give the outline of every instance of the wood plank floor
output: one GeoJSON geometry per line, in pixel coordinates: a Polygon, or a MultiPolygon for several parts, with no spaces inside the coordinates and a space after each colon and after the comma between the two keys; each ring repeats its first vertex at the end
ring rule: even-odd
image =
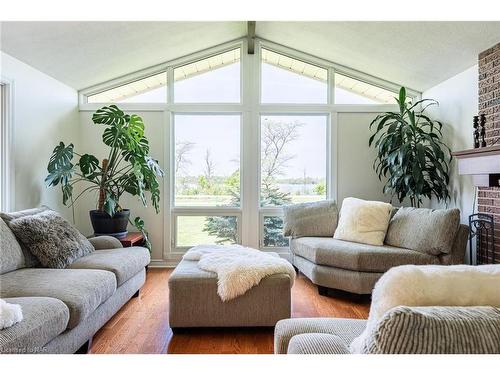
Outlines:
{"type": "MultiPolygon", "coordinates": [[[[193,331],[174,335],[168,324],[168,279],[172,269],[150,269],[147,273],[146,283],[141,290],[140,297],[132,299],[94,336],[91,353],[109,353],[201,353],[205,354],[214,353],[232,354],[245,353],[252,354],[273,352],[273,329],[233,329],[193,331]]],[[[292,291],[292,317],[328,317],[367,318],[369,309],[369,300],[356,301],[349,295],[319,296],[316,286],[301,274],[297,279],[292,291]]]]}

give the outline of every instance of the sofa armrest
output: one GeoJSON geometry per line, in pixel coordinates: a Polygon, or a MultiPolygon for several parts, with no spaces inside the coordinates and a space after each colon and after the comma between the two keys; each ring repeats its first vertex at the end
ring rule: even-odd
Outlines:
{"type": "Polygon", "coordinates": [[[332,318],[295,318],[291,319],[285,319],[278,321],[275,327],[274,338],[274,354],[286,354],[291,340],[295,336],[303,334],[328,334],[336,336],[344,343],[346,347],[358,336],[363,332],[366,326],[366,320],[356,319],[332,318]]]}
{"type": "Polygon", "coordinates": [[[121,243],[117,238],[110,236],[99,236],[95,237],[89,238],[90,243],[94,246],[95,250],[113,249],[117,248],[121,248],[123,247],[121,243]]]}
{"type": "Polygon", "coordinates": [[[292,337],[288,346],[288,354],[350,354],[350,351],[348,347],[342,339],[336,335],[320,333],[309,333],[307,334],[300,334],[292,337]]]}

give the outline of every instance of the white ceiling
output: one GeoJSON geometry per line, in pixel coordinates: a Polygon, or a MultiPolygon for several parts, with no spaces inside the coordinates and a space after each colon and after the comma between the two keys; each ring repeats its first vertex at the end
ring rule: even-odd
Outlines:
{"type": "Polygon", "coordinates": [[[349,67],[417,90],[423,91],[459,73],[476,64],[479,53],[500,42],[500,22],[289,22],[285,23],[269,22],[257,22],[257,31],[262,37],[349,67]]]}
{"type": "MultiPolygon", "coordinates": [[[[361,71],[421,91],[425,90],[476,64],[478,53],[500,42],[500,22],[288,22],[258,21],[256,30],[257,36],[361,71]]],[[[246,34],[246,22],[2,22],[0,49],[76,89],[84,88],[215,45],[241,37],[246,34]]]]}
{"type": "Polygon", "coordinates": [[[1,22],[1,40],[0,49],[10,55],[55,78],[78,90],[151,66],[183,56],[246,35],[246,22],[1,22]]]}

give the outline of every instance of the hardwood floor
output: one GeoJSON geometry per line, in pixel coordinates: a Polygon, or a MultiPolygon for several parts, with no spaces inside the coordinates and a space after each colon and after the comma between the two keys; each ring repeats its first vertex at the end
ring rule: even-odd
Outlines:
{"type": "MultiPolygon", "coordinates": [[[[147,273],[147,280],[142,289],[139,297],[131,299],[93,338],[91,353],[173,353],[177,354],[186,353],[215,353],[232,354],[245,353],[252,354],[273,352],[273,329],[245,329],[195,330],[180,334],[173,334],[168,324],[168,279],[172,269],[149,269],[147,273]]],[[[317,287],[301,274],[297,279],[292,291],[292,317],[328,317],[367,318],[369,309],[369,300],[355,302],[349,295],[321,296],[317,293],[317,287]]]]}

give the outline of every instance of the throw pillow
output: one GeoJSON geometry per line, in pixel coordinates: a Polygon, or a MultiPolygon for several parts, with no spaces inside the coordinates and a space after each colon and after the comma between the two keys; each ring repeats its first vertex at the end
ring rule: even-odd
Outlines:
{"type": "Polygon", "coordinates": [[[459,228],[460,218],[460,211],[457,209],[430,209],[424,208],[402,207],[397,212],[391,220],[389,226],[385,240],[387,245],[409,249],[433,255],[447,254],[451,253],[454,241],[459,228]]]}
{"type": "Polygon", "coordinates": [[[338,219],[338,209],[335,201],[323,201],[321,202],[306,203],[284,206],[284,224],[283,228],[284,236],[290,236],[295,238],[302,237],[333,237],[338,219]]]}
{"type": "Polygon", "coordinates": [[[17,269],[25,267],[25,258],[23,252],[19,243],[12,231],[4,221],[0,218],[0,274],[6,273],[17,269]]]}
{"type": "Polygon", "coordinates": [[[50,268],[65,268],[75,260],[88,254],[94,251],[92,244],[74,227],[57,213],[51,210],[47,210],[30,216],[25,216],[14,219],[10,221],[9,225],[16,236],[38,259],[43,266],[50,268]]]}
{"type": "Polygon", "coordinates": [[[391,214],[392,208],[392,204],[375,201],[367,201],[355,198],[345,198],[342,204],[338,226],[333,237],[337,239],[373,245],[383,245],[391,214]]]}
{"type": "Polygon", "coordinates": [[[498,286],[500,282],[500,266],[494,265],[470,266],[466,265],[445,266],[425,265],[427,266],[406,265],[390,268],[376,283],[372,293],[372,301],[366,328],[364,332],[351,343],[351,350],[356,353],[362,353],[366,351],[366,347],[379,322],[386,313],[397,306],[491,306],[500,307],[500,293],[498,293],[498,286]]]}
{"type": "MultiPolygon", "coordinates": [[[[22,210],[20,211],[5,213],[0,212],[0,218],[8,225],[14,219],[22,217],[31,215],[49,210],[48,206],[40,206],[42,207],[22,210]]],[[[20,246],[24,256],[24,263],[23,267],[30,268],[40,266],[39,260],[25,247],[21,241],[20,246]]]]}

